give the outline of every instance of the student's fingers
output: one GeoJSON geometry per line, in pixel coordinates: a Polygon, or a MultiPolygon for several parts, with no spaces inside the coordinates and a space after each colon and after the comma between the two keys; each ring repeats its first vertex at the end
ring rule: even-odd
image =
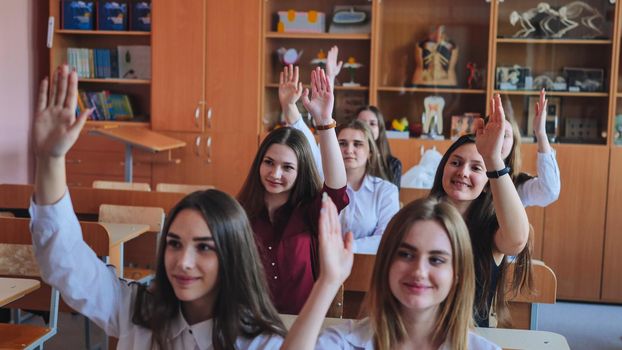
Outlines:
{"type": "MultiPolygon", "coordinates": [[[[280,72],[279,77],[279,85],[283,85],[284,83],[284,72],[282,72],[284,71],[280,72]]],[[[285,67],[284,70],[286,69],[285,67]]]]}
{"type": "Polygon", "coordinates": [[[354,243],[353,233],[350,231],[346,233],[344,239],[344,247],[348,252],[352,252],[353,250],[353,241],[354,243]]]}
{"type": "Polygon", "coordinates": [[[484,126],[484,122],[483,118],[475,118],[473,124],[473,129],[477,134],[477,131],[483,130],[484,126]]]}
{"type": "Polygon", "coordinates": [[[298,82],[298,85],[296,91],[297,94],[300,94],[303,90],[302,82],[298,82]]]}
{"type": "Polygon", "coordinates": [[[63,106],[65,101],[67,91],[68,75],[67,68],[66,64],[61,66],[61,71],[57,84],[58,84],[58,88],[57,92],[56,99],[53,103],[57,106],[63,106]]]}
{"type": "Polygon", "coordinates": [[[320,81],[320,85],[322,93],[327,91],[327,79],[324,70],[320,69],[319,71],[320,81]]]}
{"type": "Polygon", "coordinates": [[[41,81],[39,89],[38,101],[37,108],[37,112],[42,112],[46,109],[47,105],[48,85],[48,76],[41,81]]]}
{"type": "Polygon", "coordinates": [[[309,89],[307,88],[306,87],[303,91],[302,96],[303,104],[307,110],[310,108],[306,107],[310,104],[309,95],[309,89]]]}
{"type": "Polygon", "coordinates": [[[503,123],[504,118],[505,120],[505,115],[503,105],[501,99],[500,94],[496,94],[495,97],[496,102],[497,106],[496,109],[497,111],[495,119],[497,123],[503,123]]]}
{"type": "Polygon", "coordinates": [[[311,78],[311,97],[313,98],[317,97],[319,92],[318,87],[319,84],[318,79],[318,72],[317,74],[318,69],[312,71],[311,78]]]}
{"type": "Polygon", "coordinates": [[[53,106],[56,100],[57,92],[57,83],[59,79],[60,74],[60,67],[58,67],[51,76],[50,83],[50,94],[48,100],[48,106],[53,106]]]}
{"type": "Polygon", "coordinates": [[[92,113],[94,109],[95,108],[90,108],[83,112],[78,116],[73,124],[69,127],[67,131],[74,139],[75,140],[78,136],[80,132],[85,124],[88,118],[92,113]]]}
{"type": "Polygon", "coordinates": [[[544,104],[543,103],[546,99],[546,92],[544,88],[543,88],[540,93],[540,105],[544,104]]]}
{"type": "Polygon", "coordinates": [[[68,89],[66,98],[64,103],[64,107],[70,109],[73,113],[77,108],[77,100],[78,80],[77,73],[72,71],[69,75],[68,80],[68,89]]]}
{"type": "Polygon", "coordinates": [[[299,81],[299,67],[297,66],[294,67],[294,72],[293,81],[294,83],[298,83],[299,81]]]}

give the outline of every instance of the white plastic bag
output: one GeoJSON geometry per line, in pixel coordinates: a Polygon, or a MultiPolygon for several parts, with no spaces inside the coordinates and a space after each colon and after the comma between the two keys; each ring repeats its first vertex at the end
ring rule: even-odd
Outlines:
{"type": "Polygon", "coordinates": [[[430,189],[433,184],[435,174],[438,166],[443,156],[435,148],[427,150],[423,154],[420,163],[416,165],[403,174],[401,181],[401,188],[411,188],[430,189]]]}

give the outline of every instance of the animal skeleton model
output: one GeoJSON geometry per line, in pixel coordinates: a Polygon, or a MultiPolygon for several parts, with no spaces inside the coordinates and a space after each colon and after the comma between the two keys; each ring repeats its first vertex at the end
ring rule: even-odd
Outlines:
{"type": "Polygon", "coordinates": [[[534,8],[529,9],[521,14],[514,10],[510,15],[510,23],[514,26],[519,22],[522,29],[515,33],[513,37],[527,37],[533,34],[537,29],[534,25],[537,21],[538,28],[543,32],[545,37],[561,38],[569,31],[576,28],[581,25],[597,34],[602,34],[602,30],[597,25],[597,21],[604,21],[604,18],[599,11],[582,1],[574,1],[561,7],[557,10],[553,9],[548,3],[541,2],[534,8]],[[552,22],[561,24],[562,28],[557,30],[551,28],[552,22]]]}

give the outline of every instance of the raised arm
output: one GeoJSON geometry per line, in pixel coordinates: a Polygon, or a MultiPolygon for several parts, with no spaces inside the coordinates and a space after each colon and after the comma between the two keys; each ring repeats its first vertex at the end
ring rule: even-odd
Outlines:
{"type": "Polygon", "coordinates": [[[342,67],[343,61],[337,62],[338,52],[338,46],[333,46],[328,52],[327,56],[326,65],[326,73],[330,82],[331,86],[334,90],[335,84],[335,77],[339,74],[342,67]]]}
{"type": "MultiPolygon", "coordinates": [[[[522,251],[528,241],[529,231],[529,224],[526,212],[523,206],[510,176],[505,175],[489,180],[497,219],[499,224],[499,229],[494,236],[495,260],[499,261],[503,255],[516,255],[522,251]]],[[[505,165],[501,156],[501,150],[503,139],[504,122],[505,118],[500,96],[496,93],[491,102],[491,117],[484,127],[482,120],[478,120],[476,128],[476,144],[478,152],[482,155],[487,171],[498,171],[504,169],[505,165]]]]}
{"type": "Polygon", "coordinates": [[[560,174],[554,151],[549,143],[545,128],[547,111],[547,102],[545,90],[543,88],[540,93],[540,100],[536,104],[536,112],[534,120],[534,134],[538,143],[537,166],[537,176],[528,180],[523,183],[518,185],[517,189],[522,202],[525,207],[532,206],[540,206],[544,207],[552,203],[558,199],[561,187],[560,174]]]}
{"type": "Polygon", "coordinates": [[[307,140],[312,152],[315,163],[321,178],[324,179],[320,149],[317,145],[315,138],[313,134],[303,120],[296,103],[300,98],[303,92],[302,84],[299,80],[299,70],[298,66],[287,65],[280,74],[279,85],[279,99],[285,120],[287,125],[302,132],[307,140]]]}
{"type": "Polygon", "coordinates": [[[33,140],[36,159],[35,192],[35,199],[38,205],[52,204],[58,201],[64,194],[66,187],[65,155],[78,138],[80,132],[92,110],[83,111],[81,115],[76,118],[75,114],[77,103],[77,91],[78,80],[76,72],[68,72],[68,67],[64,65],[56,70],[52,79],[51,90],[48,98],[48,78],[44,79],[40,85],[37,108],[33,126],[33,140]]]}
{"type": "Polygon", "coordinates": [[[351,232],[346,233],[345,238],[342,234],[336,207],[325,192],[322,201],[322,208],[320,213],[319,228],[320,274],[301,312],[292,326],[281,349],[294,349],[299,350],[314,349],[325,316],[338,290],[350,273],[353,265],[353,256],[352,247],[353,237],[351,232]]]}
{"type": "Polygon", "coordinates": [[[311,74],[311,94],[308,89],[305,89],[302,97],[305,108],[309,111],[313,118],[318,129],[323,171],[324,171],[324,182],[330,188],[337,189],[345,187],[347,183],[345,167],[341,154],[335,130],[336,123],[332,118],[332,113],[334,102],[333,89],[324,71],[317,67],[311,74]]]}

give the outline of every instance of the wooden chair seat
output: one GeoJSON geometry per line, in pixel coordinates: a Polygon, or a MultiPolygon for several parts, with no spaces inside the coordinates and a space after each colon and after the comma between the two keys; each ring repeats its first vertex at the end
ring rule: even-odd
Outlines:
{"type": "Polygon", "coordinates": [[[46,327],[23,324],[4,324],[0,324],[0,349],[24,349],[26,348],[50,332],[50,328],[46,327]]]}

